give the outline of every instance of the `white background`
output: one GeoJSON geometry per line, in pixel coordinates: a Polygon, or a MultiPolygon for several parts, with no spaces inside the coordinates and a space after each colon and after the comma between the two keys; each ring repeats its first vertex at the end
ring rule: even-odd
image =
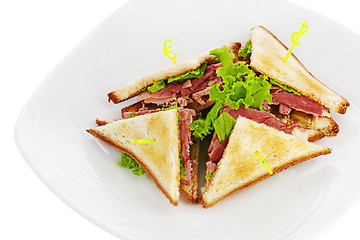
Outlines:
{"type": "MultiPolygon", "coordinates": [[[[93,240],[97,239],[108,240],[115,240],[116,238],[83,218],[68,207],[49,190],[32,171],[22,158],[15,145],[13,134],[15,123],[20,110],[31,94],[57,63],[100,22],[129,0],[31,0],[16,0],[8,1],[0,0],[0,79],[1,129],[0,206],[0,239],[30,239],[45,240],[82,239],[93,240]]],[[[335,1],[331,0],[291,0],[316,11],[338,22],[360,34],[360,23],[359,4],[354,0],[335,1]]],[[[336,222],[329,231],[321,235],[319,239],[323,240],[348,239],[360,239],[359,225],[360,219],[360,199],[336,222]]]]}

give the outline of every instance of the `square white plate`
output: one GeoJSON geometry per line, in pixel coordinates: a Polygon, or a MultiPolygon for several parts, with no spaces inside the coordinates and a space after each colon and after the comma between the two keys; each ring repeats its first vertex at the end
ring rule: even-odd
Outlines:
{"type": "Polygon", "coordinates": [[[15,135],[19,149],[28,163],[50,189],[72,208],[91,221],[122,239],[291,239],[311,239],[326,229],[358,198],[360,187],[360,162],[356,152],[359,142],[359,99],[360,85],[358,81],[360,56],[360,37],[342,26],[297,5],[282,0],[230,1],[201,0],[197,1],[133,0],[108,18],[74,49],[49,75],[25,106],[18,119],[15,135]],[[351,105],[346,115],[333,114],[340,127],[340,132],[337,137],[324,139],[316,143],[333,148],[333,153],[298,165],[235,195],[206,211],[199,205],[191,205],[182,198],[177,208],[173,207],[147,176],[138,177],[116,164],[121,153],[89,136],[84,130],[95,126],[94,120],[98,117],[111,120],[120,117],[120,109],[129,103],[116,104],[108,103],[106,94],[121,85],[145,73],[172,64],[162,53],[164,39],[173,39],[173,50],[178,53],[177,61],[181,61],[214,46],[234,41],[247,42],[251,26],[260,24],[266,27],[288,46],[291,33],[300,30],[300,23],[308,20],[309,32],[300,38],[301,46],[295,48],[294,52],[310,72],[348,99],[351,105]]]}

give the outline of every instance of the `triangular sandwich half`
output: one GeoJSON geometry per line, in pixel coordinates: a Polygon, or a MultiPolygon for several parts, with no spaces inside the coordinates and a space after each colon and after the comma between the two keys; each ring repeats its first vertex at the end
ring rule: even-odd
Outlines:
{"type": "Polygon", "coordinates": [[[322,155],[331,153],[331,149],[315,145],[306,141],[300,140],[294,136],[283,132],[271,127],[256,122],[240,116],[237,120],[223,155],[219,162],[213,175],[206,185],[202,196],[201,203],[204,208],[209,208],[233,194],[237,192],[253,185],[271,176],[271,175],[257,154],[259,154],[273,172],[275,174],[303,161],[322,155]]]}
{"type": "Polygon", "coordinates": [[[259,72],[279,83],[292,88],[298,92],[303,96],[307,97],[324,106],[324,110],[322,114],[307,114],[303,112],[295,111],[291,112],[290,117],[300,122],[300,127],[317,131],[319,135],[314,140],[321,138],[321,134],[328,136],[335,136],[339,130],[338,126],[329,113],[329,109],[339,113],[344,114],[350,104],[346,99],[328,87],[312,75],[297,58],[294,54],[291,54],[285,64],[283,60],[288,51],[287,47],[267,29],[261,26],[256,26],[251,29],[250,39],[251,43],[251,49],[250,66],[259,72]]]}
{"type": "Polygon", "coordinates": [[[101,126],[91,129],[86,130],[102,141],[112,146],[120,151],[129,155],[140,165],[153,180],[157,186],[165,195],[174,206],[178,206],[179,197],[180,175],[180,141],[179,134],[178,111],[176,108],[171,110],[158,112],[139,116],[132,118],[120,120],[101,126]],[[155,141],[147,144],[136,144],[130,142],[133,140],[140,140],[142,139],[155,139],[155,141]]]}

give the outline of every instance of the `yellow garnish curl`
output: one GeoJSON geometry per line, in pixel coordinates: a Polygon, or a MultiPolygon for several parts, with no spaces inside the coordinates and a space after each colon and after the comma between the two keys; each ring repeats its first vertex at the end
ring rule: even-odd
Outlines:
{"type": "Polygon", "coordinates": [[[163,52],[164,52],[164,56],[168,57],[169,59],[173,61],[174,64],[178,63],[176,61],[177,52],[176,54],[175,52],[173,57],[170,57],[170,55],[172,52],[172,50],[168,51],[171,47],[172,46],[167,46],[167,42],[173,43],[173,41],[169,39],[166,39],[164,43],[163,52]]]}
{"type": "Polygon", "coordinates": [[[261,156],[259,152],[257,151],[256,150],[255,154],[260,160],[263,164],[271,176],[273,173],[273,171],[271,169],[264,160],[261,156]]]}
{"type": "Polygon", "coordinates": [[[291,47],[290,48],[285,56],[283,60],[284,63],[286,63],[295,46],[299,46],[302,44],[299,42],[297,42],[299,38],[301,35],[305,35],[308,31],[307,21],[306,21],[302,23],[301,22],[302,29],[301,27],[300,31],[295,32],[291,35],[290,39],[292,43],[291,47]]]}
{"type": "Polygon", "coordinates": [[[156,141],[156,139],[139,139],[137,140],[131,140],[131,143],[134,144],[148,144],[156,141]]]}

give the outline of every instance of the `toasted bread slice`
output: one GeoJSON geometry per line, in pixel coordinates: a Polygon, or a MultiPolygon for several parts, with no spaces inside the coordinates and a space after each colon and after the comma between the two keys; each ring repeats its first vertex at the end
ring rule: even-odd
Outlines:
{"type": "Polygon", "coordinates": [[[161,190],[174,206],[178,206],[179,196],[180,174],[180,157],[179,159],[180,146],[178,116],[178,109],[171,109],[173,110],[164,111],[140,116],[133,118],[115,121],[102,126],[86,130],[90,133],[102,141],[131,156],[146,172],[154,181],[158,188],[161,190]],[[155,142],[147,144],[132,144],[130,140],[137,140],[140,139],[155,139],[155,142]]]}
{"type": "MultiPolygon", "coordinates": [[[[160,81],[165,80],[172,76],[177,76],[193,70],[199,67],[206,61],[213,61],[217,58],[214,56],[209,54],[210,51],[206,51],[206,52],[186,60],[177,64],[174,64],[158,70],[151,72],[140,77],[134,80],[127,83],[116,90],[111,92],[108,94],[109,100],[113,101],[114,103],[118,103],[129,98],[138,94],[141,89],[154,83],[160,81]]],[[[237,43],[231,43],[226,45],[231,49],[237,47],[237,43]]]]}
{"type": "Polygon", "coordinates": [[[181,182],[180,185],[180,191],[189,202],[194,203],[198,203],[198,158],[199,156],[200,142],[198,138],[191,147],[190,150],[190,158],[192,169],[191,173],[192,180],[191,184],[187,185],[181,182]]]}
{"type": "Polygon", "coordinates": [[[278,130],[245,118],[239,116],[230,136],[229,142],[224,152],[222,159],[219,161],[218,166],[206,187],[201,199],[201,203],[204,208],[209,208],[233,194],[237,192],[253,185],[271,176],[271,175],[255,153],[257,150],[273,172],[275,174],[303,161],[322,155],[331,153],[331,149],[315,145],[306,141],[300,140],[296,137],[278,130]]]}
{"type": "Polygon", "coordinates": [[[299,125],[299,127],[307,129],[315,130],[321,132],[326,136],[336,136],[339,131],[339,126],[331,116],[315,116],[308,114],[296,111],[292,111],[290,115],[292,119],[294,119],[298,121],[299,125]]]}
{"type": "Polygon", "coordinates": [[[303,65],[294,54],[291,54],[286,63],[282,61],[289,49],[268,30],[261,26],[254,26],[251,31],[250,39],[252,46],[251,60],[250,65],[256,70],[280,83],[292,88],[304,95],[320,103],[326,107],[338,113],[344,114],[350,104],[347,100],[325,85],[313,76],[303,65]]]}

